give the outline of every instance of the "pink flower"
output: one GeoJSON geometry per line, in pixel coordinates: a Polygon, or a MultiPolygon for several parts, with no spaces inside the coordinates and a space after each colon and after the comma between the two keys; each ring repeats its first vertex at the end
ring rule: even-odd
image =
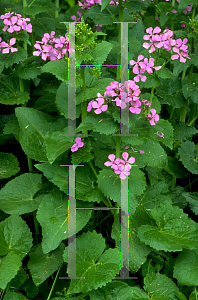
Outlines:
{"type": "Polygon", "coordinates": [[[94,112],[97,114],[101,114],[99,113],[106,111],[108,109],[108,105],[102,105],[104,104],[104,100],[101,94],[99,93],[97,93],[98,98],[97,99],[98,102],[94,101],[92,102],[92,106],[93,108],[97,108],[94,112]]]}
{"type": "Polygon", "coordinates": [[[149,43],[143,43],[143,47],[147,49],[150,48],[149,53],[151,53],[155,51],[155,47],[153,46],[155,46],[154,41],[160,41],[161,39],[159,35],[155,35],[153,34],[161,32],[161,30],[159,26],[158,26],[153,29],[152,27],[147,28],[146,31],[146,32],[150,34],[148,35],[144,35],[143,38],[144,40],[148,40],[151,42],[149,43]]]}
{"type": "Polygon", "coordinates": [[[78,137],[75,139],[76,143],[71,147],[71,151],[74,152],[78,150],[78,148],[85,146],[81,139],[81,138],[78,137]]]}
{"type": "Polygon", "coordinates": [[[131,103],[132,107],[129,108],[129,109],[132,113],[139,114],[140,114],[141,110],[141,108],[137,108],[141,106],[141,103],[138,99],[136,102],[134,101],[129,102],[131,103]]]}
{"type": "Polygon", "coordinates": [[[164,133],[160,132],[161,133],[154,133],[160,137],[164,137],[164,133]]]}
{"type": "Polygon", "coordinates": [[[151,110],[150,108],[150,111],[152,114],[153,115],[149,114],[148,115],[146,118],[150,118],[150,120],[149,121],[152,126],[156,124],[159,120],[159,116],[160,115],[156,114],[156,110],[152,108],[151,110]]]}
{"type": "Polygon", "coordinates": [[[104,163],[105,166],[111,166],[111,168],[113,168],[115,173],[120,175],[119,176],[119,177],[124,180],[126,177],[126,176],[130,175],[129,169],[130,170],[132,166],[129,164],[133,164],[135,162],[135,158],[134,157],[130,157],[129,161],[128,159],[127,161],[129,154],[126,152],[125,151],[122,155],[122,156],[124,160],[120,159],[119,158],[115,159],[115,155],[113,154],[111,154],[107,157],[111,160],[104,163]]]}
{"type": "Polygon", "coordinates": [[[9,53],[9,51],[10,49],[12,53],[15,52],[19,51],[17,50],[19,49],[11,47],[16,43],[16,38],[11,38],[10,43],[10,44],[5,43],[7,42],[1,42],[1,47],[8,47],[2,50],[3,55],[5,53],[9,53]]]}

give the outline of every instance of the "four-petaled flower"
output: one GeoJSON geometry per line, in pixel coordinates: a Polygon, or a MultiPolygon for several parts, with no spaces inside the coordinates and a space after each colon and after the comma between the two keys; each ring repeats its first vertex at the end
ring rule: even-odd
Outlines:
{"type": "Polygon", "coordinates": [[[12,47],[16,42],[16,38],[11,38],[10,43],[10,44],[7,43],[3,41],[2,43],[1,41],[1,47],[7,47],[1,51],[3,52],[1,53],[9,53],[9,50],[11,50],[11,52],[16,52],[19,50],[16,48],[12,47]]]}

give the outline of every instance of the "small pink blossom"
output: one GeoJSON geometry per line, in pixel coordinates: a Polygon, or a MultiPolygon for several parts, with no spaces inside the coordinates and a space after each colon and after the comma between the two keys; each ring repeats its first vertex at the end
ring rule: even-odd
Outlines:
{"type": "Polygon", "coordinates": [[[78,137],[75,139],[76,143],[71,147],[71,151],[74,152],[78,150],[78,148],[85,146],[80,137],[78,137]]]}
{"type": "Polygon", "coordinates": [[[6,54],[10,52],[9,51],[10,49],[12,53],[15,52],[19,51],[18,50],[17,48],[12,47],[16,42],[16,38],[11,38],[10,40],[10,44],[9,44],[5,42],[1,42],[1,47],[2,47],[6,48],[2,50],[3,55],[5,52],[6,54]]]}

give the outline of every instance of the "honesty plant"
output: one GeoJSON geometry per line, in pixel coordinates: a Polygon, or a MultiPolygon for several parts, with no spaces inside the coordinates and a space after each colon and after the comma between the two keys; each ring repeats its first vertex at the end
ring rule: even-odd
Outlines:
{"type": "Polygon", "coordinates": [[[76,4],[71,0],[62,2],[47,0],[16,1],[9,1],[11,9],[7,9],[7,1],[1,1],[2,15],[0,19],[0,146],[0,298],[7,300],[18,300],[113,299],[193,300],[198,298],[197,285],[198,247],[197,206],[198,198],[197,189],[198,157],[197,120],[198,116],[197,101],[198,78],[197,73],[197,45],[198,23],[196,15],[197,5],[181,1],[108,1],[87,1],[76,4]],[[74,21],[75,27],[75,73],[69,33],[70,25],[62,23],[74,21]],[[123,75],[119,72],[120,58],[127,58],[128,69],[123,75]],[[122,116],[123,108],[129,114],[128,123],[122,116]],[[123,134],[122,125],[127,125],[129,134],[123,134]],[[75,102],[75,114],[72,118],[71,103],[75,102]],[[71,122],[77,126],[70,136],[71,122]],[[71,254],[70,243],[74,246],[71,254]]]}

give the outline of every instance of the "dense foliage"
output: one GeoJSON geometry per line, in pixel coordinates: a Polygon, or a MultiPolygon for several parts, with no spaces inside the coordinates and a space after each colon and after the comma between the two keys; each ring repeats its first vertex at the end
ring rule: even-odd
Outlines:
{"type": "Polygon", "coordinates": [[[48,300],[74,299],[107,300],[113,299],[134,300],[198,300],[198,195],[197,191],[198,157],[198,97],[198,27],[197,14],[198,0],[192,3],[188,0],[122,0],[117,1],[102,0],[68,1],[50,0],[0,0],[0,146],[0,300],[25,300],[29,299],[48,300]],[[70,210],[75,197],[75,206],[76,278],[69,276],[73,263],[69,264],[69,244],[74,233],[69,225],[74,215],[70,210]],[[121,232],[128,233],[128,258],[124,265],[127,277],[121,277],[121,252],[127,249],[127,244],[123,245],[121,232]]]}

